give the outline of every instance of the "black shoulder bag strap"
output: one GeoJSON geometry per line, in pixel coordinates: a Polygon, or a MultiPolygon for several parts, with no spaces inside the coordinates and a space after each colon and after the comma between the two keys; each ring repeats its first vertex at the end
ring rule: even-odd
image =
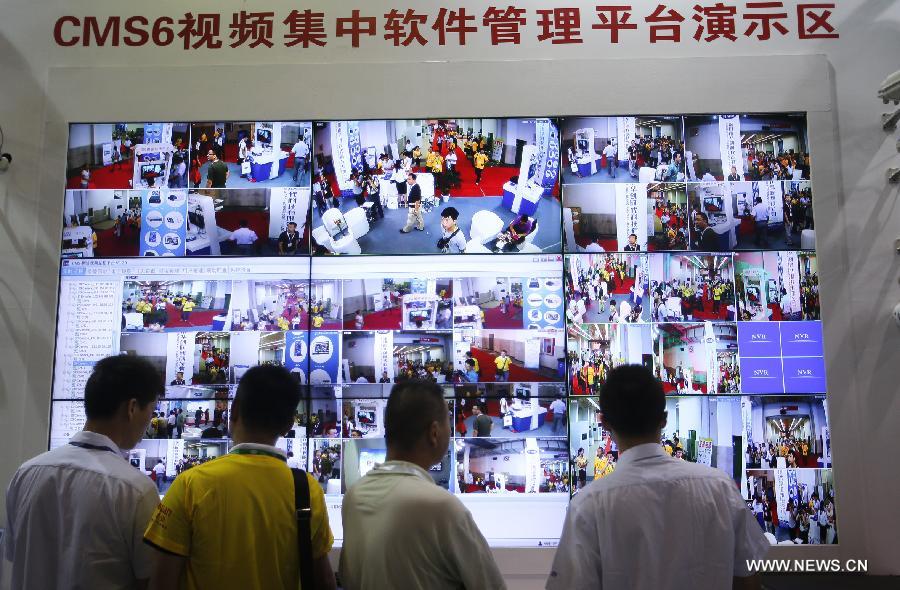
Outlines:
{"type": "Polygon", "coordinates": [[[292,468],[294,483],[299,559],[301,590],[313,590],[313,564],[311,530],[311,506],[309,484],[305,471],[292,468]]]}

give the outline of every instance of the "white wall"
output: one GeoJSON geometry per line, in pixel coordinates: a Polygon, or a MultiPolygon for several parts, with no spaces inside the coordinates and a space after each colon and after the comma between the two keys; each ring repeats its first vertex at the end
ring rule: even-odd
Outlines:
{"type": "Polygon", "coordinates": [[[157,334],[131,334],[122,336],[120,342],[121,349],[130,351],[142,357],[165,357],[167,353],[168,334],[163,333],[157,334]]]}
{"type": "Polygon", "coordinates": [[[685,119],[686,149],[692,152],[696,158],[704,160],[718,160],[720,157],[720,143],[718,121],[705,122],[701,124],[695,124],[689,119],[685,119]],[[697,132],[696,136],[693,134],[695,129],[697,132]]]}
{"type": "Polygon", "coordinates": [[[581,207],[582,213],[591,214],[606,214],[615,215],[616,205],[615,184],[577,184],[565,187],[565,207],[581,207]]]}
{"type": "MultiPolygon", "coordinates": [[[[693,42],[690,18],[685,22],[684,41],[679,45],[647,43],[645,30],[624,33],[618,46],[585,27],[586,45],[556,46],[536,42],[530,27],[521,46],[490,47],[487,35],[477,35],[464,47],[430,45],[409,51],[388,49],[381,41],[364,40],[364,47],[353,51],[346,39],[330,39],[326,49],[231,50],[184,52],[177,43],[167,48],[57,48],[49,40],[55,18],[71,12],[71,2],[5,0],[0,25],[0,79],[13,82],[0,84],[0,119],[15,165],[0,181],[0,449],[0,482],[6,482],[18,463],[46,447],[57,281],[60,214],[63,179],[52,171],[65,169],[66,121],[163,120],[176,112],[187,119],[258,117],[275,121],[294,111],[310,118],[462,116],[509,116],[512,109],[528,114],[649,113],[668,108],[685,112],[787,110],[807,105],[812,125],[813,176],[827,180],[816,183],[821,274],[838,508],[842,515],[841,546],[812,548],[803,554],[869,558],[870,572],[900,572],[895,549],[900,543],[900,516],[893,505],[900,494],[900,473],[876,462],[885,449],[895,445],[900,408],[896,402],[896,367],[900,365],[900,335],[887,316],[900,296],[893,239],[900,220],[896,189],[885,184],[885,167],[897,164],[896,137],[881,130],[880,113],[887,110],[874,95],[882,79],[897,69],[900,52],[900,4],[887,0],[839,0],[832,20],[842,38],[826,41],[798,39],[793,21],[791,34],[763,43],[742,37],[736,42],[693,42]],[[271,90],[254,96],[251,102],[233,92],[234,82],[263,74],[271,90]],[[397,101],[397,80],[413,69],[422,78],[397,101]],[[479,92],[433,92],[451,79],[462,79],[479,92]],[[607,62],[585,59],[585,48],[601,48],[607,62]],[[378,74],[385,83],[367,85],[362,97],[358,81],[378,74]],[[824,55],[826,67],[798,56],[824,55]],[[173,92],[204,100],[170,100],[173,92]],[[684,71],[704,71],[684,84],[684,71]],[[53,67],[79,67],[78,72],[57,70],[53,67]],[[737,66],[737,56],[753,56],[737,66]]],[[[510,580],[519,588],[540,588],[549,563],[549,551],[494,551],[510,580]]],[[[78,5],[80,14],[132,14],[145,12],[113,0],[86,0],[78,5]]],[[[241,10],[244,2],[197,3],[196,9],[241,10]]],[[[313,0],[305,5],[332,15],[341,10],[325,0],[313,0]]],[[[284,14],[296,6],[285,0],[271,0],[266,7],[284,14]]],[[[374,0],[364,7],[375,15],[389,11],[389,2],[374,0]]],[[[693,0],[666,3],[686,15],[692,13],[693,0]]],[[[518,4],[531,10],[547,7],[544,2],[529,0],[518,4]]],[[[147,15],[161,14],[167,8],[152,6],[147,15]]]]}

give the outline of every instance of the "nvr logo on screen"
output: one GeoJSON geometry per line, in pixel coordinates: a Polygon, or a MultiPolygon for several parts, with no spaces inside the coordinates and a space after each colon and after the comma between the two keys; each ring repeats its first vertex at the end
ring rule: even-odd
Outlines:
{"type": "Polygon", "coordinates": [[[762,333],[751,334],[751,340],[754,341],[769,341],[769,339],[768,334],[762,333]]]}
{"type": "Polygon", "coordinates": [[[798,369],[797,372],[797,376],[800,377],[812,377],[813,375],[813,370],[811,369],[798,369]]]}
{"type": "Polygon", "coordinates": [[[761,377],[768,377],[770,372],[766,369],[757,369],[753,371],[754,375],[754,376],[761,377]]]}

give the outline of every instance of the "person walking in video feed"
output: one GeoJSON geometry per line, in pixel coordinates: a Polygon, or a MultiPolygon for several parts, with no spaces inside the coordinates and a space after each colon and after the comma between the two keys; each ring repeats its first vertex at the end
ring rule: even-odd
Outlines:
{"type": "Polygon", "coordinates": [[[416,174],[411,173],[407,175],[407,181],[408,189],[407,200],[409,207],[409,211],[406,225],[399,231],[402,233],[409,233],[414,225],[418,231],[424,231],[424,219],[422,213],[422,199],[421,188],[416,181],[416,174]]]}
{"type": "Polygon", "coordinates": [[[494,361],[496,368],[496,373],[495,380],[499,382],[508,382],[509,378],[509,370],[511,363],[511,359],[507,354],[507,350],[501,350],[501,353],[494,361]]]}
{"type": "Polygon", "coordinates": [[[472,406],[473,422],[473,437],[490,437],[493,425],[491,417],[483,413],[481,405],[476,404],[472,406]]]}

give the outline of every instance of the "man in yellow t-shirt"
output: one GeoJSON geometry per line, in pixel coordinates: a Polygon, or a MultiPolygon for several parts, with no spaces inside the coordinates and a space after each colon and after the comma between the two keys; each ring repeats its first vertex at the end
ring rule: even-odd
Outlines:
{"type": "MultiPolygon", "coordinates": [[[[285,453],[273,445],[294,425],[294,414],[301,398],[300,388],[290,373],[282,367],[267,365],[251,368],[241,379],[231,411],[231,429],[234,445],[229,453],[179,474],[158,507],[144,535],[144,541],[159,550],[151,589],[178,588],[185,590],[214,588],[298,590],[300,573],[294,483],[285,453]]],[[[314,478],[305,473],[309,485],[311,506],[312,587],[333,590],[336,586],[328,555],[333,543],[322,488],[314,478]]]]}
{"type": "Polygon", "coordinates": [[[507,350],[502,350],[500,355],[495,359],[496,371],[496,375],[495,380],[499,382],[509,382],[509,370],[511,363],[511,358],[507,354],[507,350]]]}
{"type": "Polygon", "coordinates": [[[479,150],[474,157],[474,164],[476,176],[476,184],[480,184],[481,177],[486,164],[489,159],[487,155],[483,151],[479,150]]]}

